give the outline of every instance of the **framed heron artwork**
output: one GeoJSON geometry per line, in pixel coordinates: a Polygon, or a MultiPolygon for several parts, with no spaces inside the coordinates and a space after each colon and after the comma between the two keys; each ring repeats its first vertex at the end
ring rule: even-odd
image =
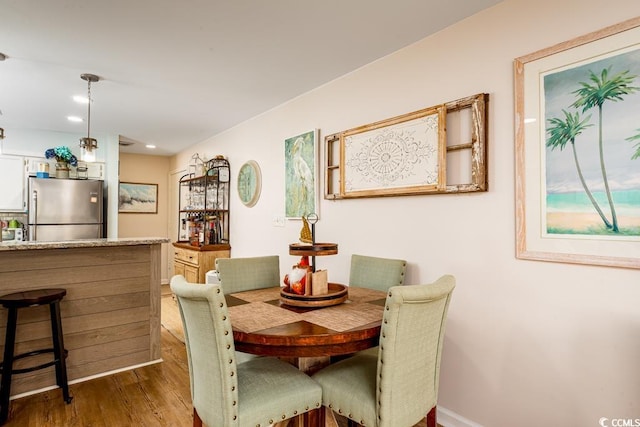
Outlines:
{"type": "Polygon", "coordinates": [[[316,129],[285,139],[285,217],[289,219],[298,219],[312,213],[318,214],[318,133],[316,129]]]}

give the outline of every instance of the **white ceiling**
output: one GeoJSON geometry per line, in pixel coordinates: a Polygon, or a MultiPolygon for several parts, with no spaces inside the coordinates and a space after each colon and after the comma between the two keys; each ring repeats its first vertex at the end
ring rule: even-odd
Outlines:
{"type": "Polygon", "coordinates": [[[135,144],[121,151],[163,155],[171,155],[310,90],[423,38],[498,2],[498,0],[122,0],[0,0],[0,51],[8,57],[0,63],[0,125],[10,139],[12,129],[31,129],[86,133],[86,123],[71,123],[65,118],[70,115],[86,116],[86,105],[75,104],[72,95],[86,95],[87,83],[79,78],[82,73],[96,73],[102,80],[92,85],[91,134],[104,133],[118,134],[135,144]],[[153,153],[143,147],[147,142],[158,147],[153,153]]]}

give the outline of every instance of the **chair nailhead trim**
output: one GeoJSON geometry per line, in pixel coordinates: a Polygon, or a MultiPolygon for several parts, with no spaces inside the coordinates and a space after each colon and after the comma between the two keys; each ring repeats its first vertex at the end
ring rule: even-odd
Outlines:
{"type": "Polygon", "coordinates": [[[271,418],[269,421],[269,424],[273,424],[274,422],[271,418]]]}
{"type": "Polygon", "coordinates": [[[294,412],[294,415],[297,415],[298,411],[296,410],[294,410],[293,414],[294,412]]]}
{"type": "Polygon", "coordinates": [[[218,287],[217,291],[218,295],[220,293],[220,289],[218,287]]]}

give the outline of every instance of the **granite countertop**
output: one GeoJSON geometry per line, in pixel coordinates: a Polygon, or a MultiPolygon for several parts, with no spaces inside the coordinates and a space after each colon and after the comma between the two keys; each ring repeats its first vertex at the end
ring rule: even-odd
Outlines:
{"type": "Polygon", "coordinates": [[[0,242],[0,251],[25,250],[52,249],[84,248],[93,247],[127,246],[157,244],[164,243],[169,243],[170,239],[166,238],[152,237],[143,237],[139,238],[110,238],[96,239],[76,240],[45,242],[47,241],[14,241],[0,242]]]}

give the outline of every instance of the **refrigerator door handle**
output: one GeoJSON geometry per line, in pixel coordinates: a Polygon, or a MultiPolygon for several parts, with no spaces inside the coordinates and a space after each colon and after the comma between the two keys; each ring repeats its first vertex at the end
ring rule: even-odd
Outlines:
{"type": "Polygon", "coordinates": [[[37,240],[37,217],[38,219],[37,210],[37,194],[38,196],[37,190],[33,190],[32,195],[32,207],[34,212],[33,213],[33,228],[32,226],[33,236],[29,239],[33,240],[37,240]]]}

